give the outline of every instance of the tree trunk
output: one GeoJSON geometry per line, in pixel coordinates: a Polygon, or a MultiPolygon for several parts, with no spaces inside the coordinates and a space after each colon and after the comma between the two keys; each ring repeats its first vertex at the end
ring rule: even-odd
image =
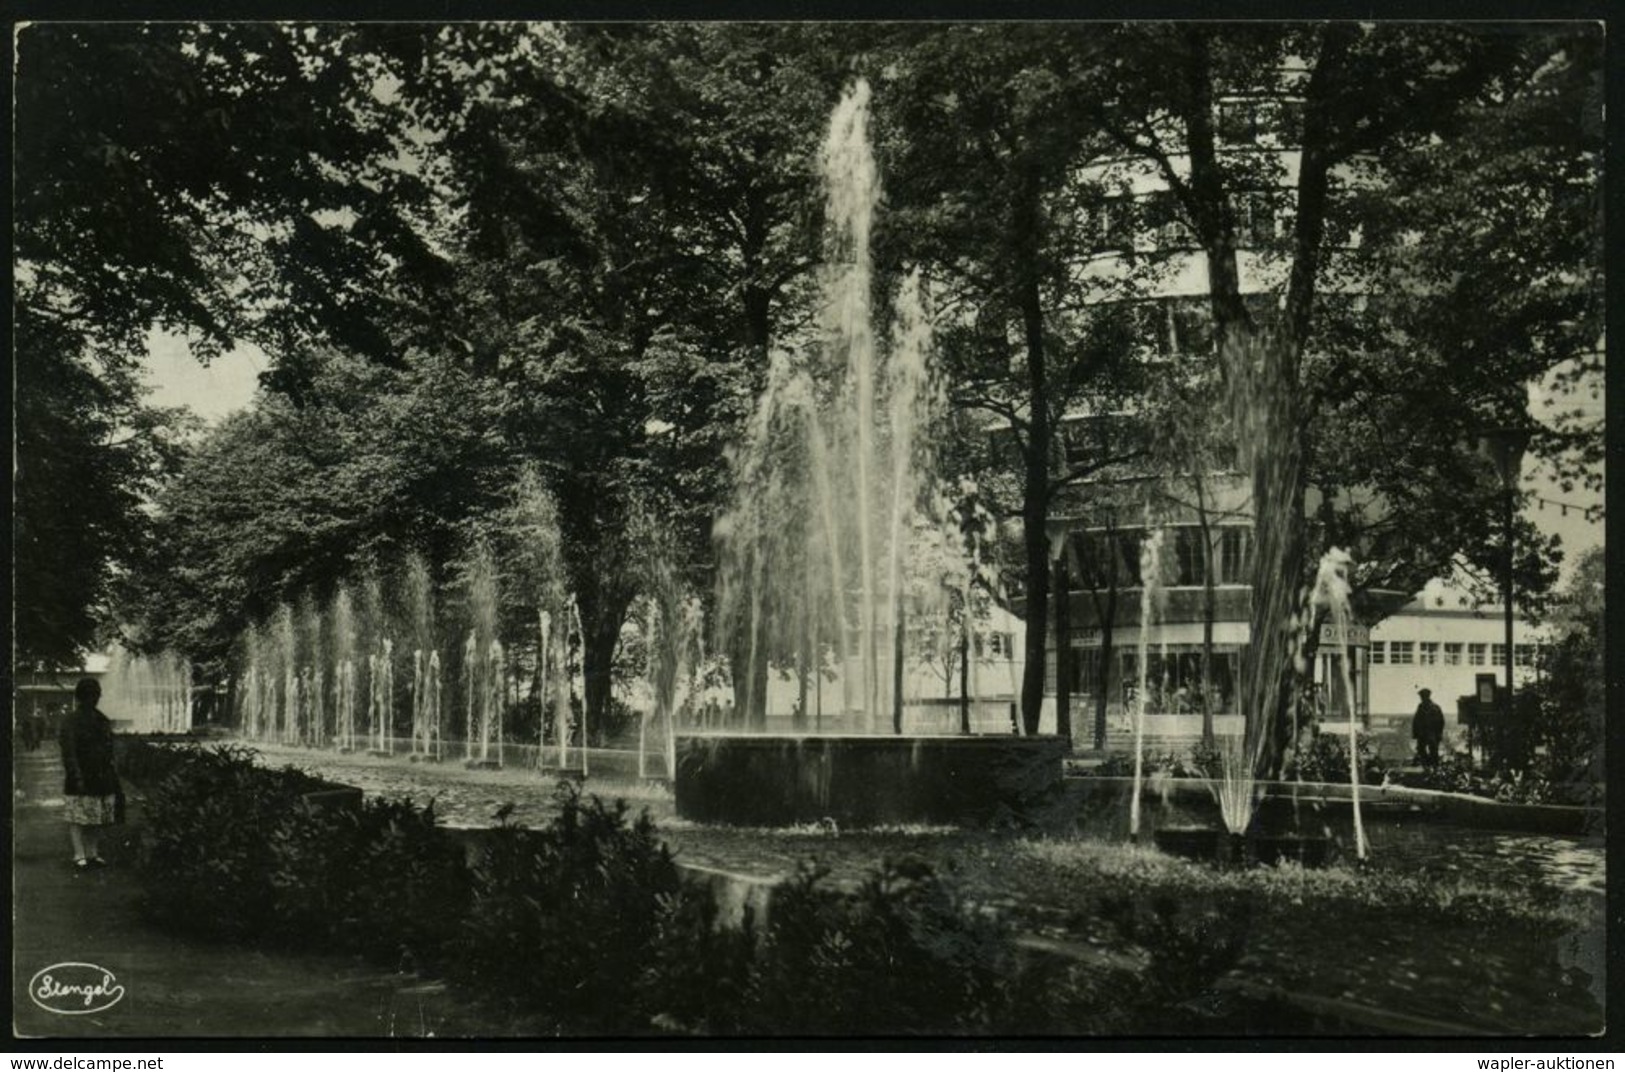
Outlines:
{"type": "Polygon", "coordinates": [[[1098,693],[1095,705],[1094,734],[1095,750],[1103,751],[1107,744],[1108,710],[1113,662],[1115,619],[1117,596],[1115,570],[1107,591],[1105,610],[1101,617],[1101,638],[1099,650],[1099,676],[1098,693]]]}
{"type": "Polygon", "coordinates": [[[1254,396],[1256,415],[1252,488],[1255,517],[1254,555],[1250,577],[1252,593],[1249,642],[1243,657],[1242,676],[1247,720],[1247,740],[1257,776],[1271,779],[1278,774],[1289,734],[1292,696],[1295,685],[1294,651],[1302,602],[1302,584],[1305,550],[1303,514],[1304,492],[1301,476],[1302,443],[1298,425],[1298,403],[1293,385],[1283,377],[1279,364],[1285,356],[1280,341],[1271,338],[1262,344],[1262,369],[1254,396]]]}
{"type": "Polygon", "coordinates": [[[1100,643],[1097,654],[1099,662],[1094,710],[1093,743],[1095,751],[1103,751],[1107,744],[1108,714],[1118,582],[1115,543],[1116,528],[1108,515],[1104,538],[1096,542],[1095,547],[1105,546],[1104,562],[1096,555],[1091,560],[1093,572],[1089,579],[1090,589],[1100,633],[1100,643]]]}
{"type": "Polygon", "coordinates": [[[792,722],[795,729],[804,730],[808,719],[809,703],[809,677],[812,671],[811,634],[811,611],[810,606],[804,608],[801,641],[797,657],[798,698],[792,722]]]}
{"type": "Polygon", "coordinates": [[[1327,88],[1354,33],[1352,28],[1329,26],[1307,85],[1295,207],[1295,235],[1281,330],[1257,331],[1243,301],[1234,235],[1234,212],[1217,159],[1213,123],[1213,78],[1205,30],[1191,30],[1185,115],[1193,221],[1206,254],[1215,335],[1240,448],[1251,474],[1255,533],[1249,630],[1237,692],[1246,720],[1246,742],[1256,775],[1272,778],[1279,771],[1287,735],[1295,677],[1293,650],[1305,554],[1302,416],[1298,394],[1298,359],[1307,334],[1325,218],[1330,160],[1328,153],[1327,88]]]}
{"type": "Polygon", "coordinates": [[[893,659],[893,728],[895,736],[903,733],[905,623],[905,613],[902,599],[900,595],[895,608],[896,620],[893,659]]]}
{"type": "Polygon", "coordinates": [[[1072,740],[1071,709],[1070,711],[1072,664],[1070,614],[1070,574],[1066,556],[1068,551],[1064,546],[1056,565],[1055,626],[1056,662],[1056,732],[1067,744],[1070,751],[1072,740]]]}
{"type": "Polygon", "coordinates": [[[1047,523],[1050,500],[1051,423],[1039,257],[1041,222],[1041,162],[1030,156],[1022,162],[1012,210],[1012,228],[1020,254],[1015,290],[1023,327],[1027,380],[1028,435],[1024,448],[1022,519],[1024,531],[1026,605],[1024,674],[1020,700],[1021,725],[1028,735],[1038,732],[1044,691],[1050,584],[1047,523]]]}
{"type": "Polygon", "coordinates": [[[597,601],[583,602],[581,608],[586,641],[583,655],[584,695],[588,726],[602,737],[610,723],[609,719],[613,688],[612,668],[626,611],[630,604],[628,599],[611,599],[612,606],[606,607],[597,601]]]}
{"type": "Polygon", "coordinates": [[[1027,280],[1022,306],[1026,337],[1030,426],[1025,455],[1023,514],[1027,611],[1025,637],[1025,663],[1020,708],[1023,727],[1028,735],[1038,732],[1045,681],[1045,664],[1050,586],[1048,534],[1050,428],[1041,303],[1036,279],[1027,280]]]}
{"type": "Polygon", "coordinates": [[[1214,567],[1214,551],[1213,530],[1205,499],[1205,483],[1199,471],[1195,479],[1198,513],[1198,523],[1203,555],[1203,620],[1200,695],[1202,721],[1201,738],[1203,745],[1212,748],[1215,742],[1214,717],[1211,700],[1212,684],[1212,662],[1214,654],[1214,625],[1216,617],[1216,581],[1214,567]]]}
{"type": "Polygon", "coordinates": [[[965,609],[966,620],[960,630],[959,646],[960,650],[959,662],[960,680],[960,729],[962,734],[969,735],[971,731],[970,710],[969,679],[971,648],[968,618],[970,610],[968,603],[965,609]]]}

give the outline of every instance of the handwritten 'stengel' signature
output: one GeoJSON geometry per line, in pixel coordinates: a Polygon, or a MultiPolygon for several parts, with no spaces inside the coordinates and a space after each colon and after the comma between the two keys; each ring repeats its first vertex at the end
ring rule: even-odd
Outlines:
{"type": "Polygon", "coordinates": [[[46,967],[34,975],[29,984],[29,994],[34,1003],[46,1011],[67,1015],[77,1015],[102,1011],[116,1004],[125,995],[125,987],[118,982],[114,973],[97,965],[81,962],[64,962],[46,967]]]}

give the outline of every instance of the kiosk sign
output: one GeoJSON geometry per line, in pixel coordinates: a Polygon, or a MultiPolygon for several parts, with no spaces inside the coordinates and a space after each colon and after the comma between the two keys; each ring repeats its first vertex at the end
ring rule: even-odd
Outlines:
{"type": "Polygon", "coordinates": [[[1322,647],[1337,647],[1335,646],[1366,648],[1370,646],[1370,626],[1353,623],[1341,628],[1333,622],[1321,625],[1319,636],[1319,642],[1322,647]]]}

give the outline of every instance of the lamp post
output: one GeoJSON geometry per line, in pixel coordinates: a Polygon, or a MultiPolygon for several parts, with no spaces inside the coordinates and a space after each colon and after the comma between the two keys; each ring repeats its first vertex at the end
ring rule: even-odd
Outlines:
{"type": "Polygon", "coordinates": [[[1502,578],[1505,640],[1505,686],[1502,733],[1510,726],[1513,712],[1514,664],[1514,527],[1516,500],[1522,460],[1531,436],[1531,429],[1526,424],[1509,424],[1488,429],[1480,435],[1480,446],[1495,464],[1503,492],[1504,553],[1502,578]]]}

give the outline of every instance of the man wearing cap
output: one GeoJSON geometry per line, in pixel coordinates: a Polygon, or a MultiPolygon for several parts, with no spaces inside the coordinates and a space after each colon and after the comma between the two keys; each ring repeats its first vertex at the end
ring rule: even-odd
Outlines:
{"type": "Polygon", "coordinates": [[[1413,718],[1412,734],[1416,744],[1417,757],[1424,767],[1431,770],[1437,766],[1439,759],[1439,749],[1445,726],[1443,710],[1431,700],[1431,690],[1422,687],[1419,691],[1420,701],[1413,718]]]}

